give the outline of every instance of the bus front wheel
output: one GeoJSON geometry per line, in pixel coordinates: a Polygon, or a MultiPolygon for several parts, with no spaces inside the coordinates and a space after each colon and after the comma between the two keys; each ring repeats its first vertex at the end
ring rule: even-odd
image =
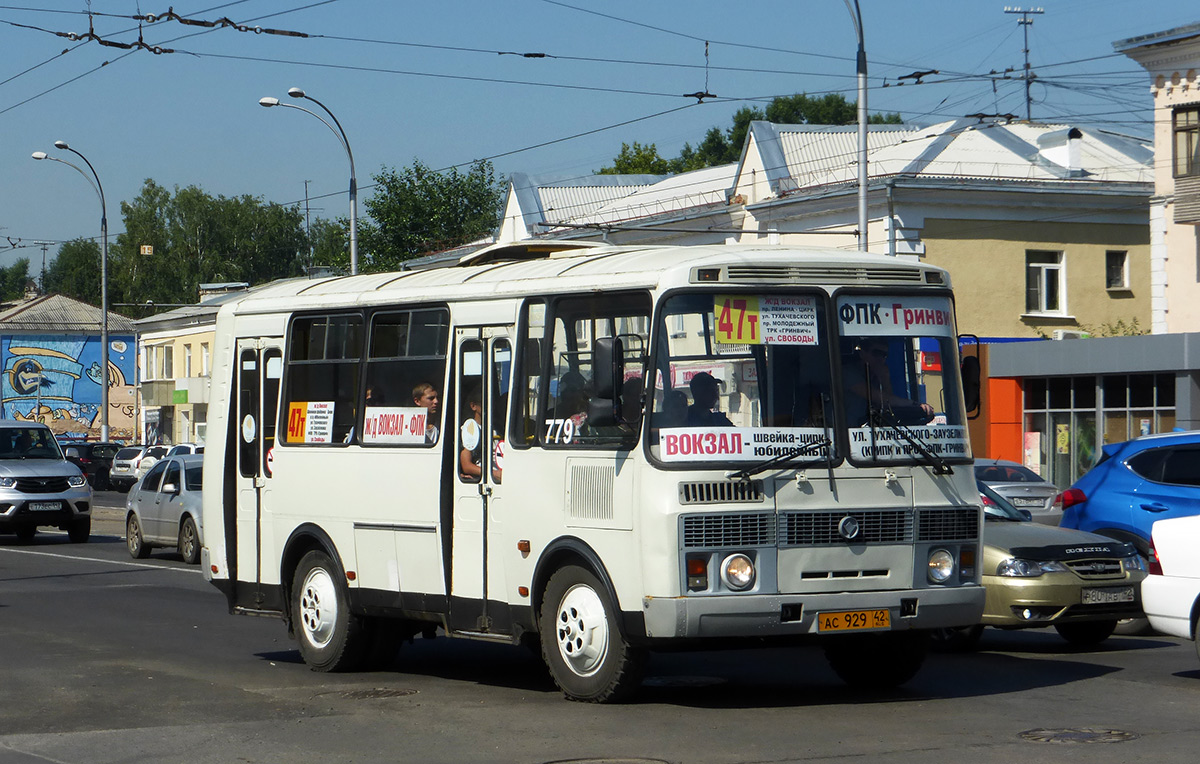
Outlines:
{"type": "Polygon", "coordinates": [[[621,633],[615,608],[605,588],[594,574],[579,566],[567,566],[554,573],[545,589],[539,621],[543,658],[554,681],[568,699],[587,702],[614,702],[627,698],[640,685],[645,657],[644,651],[629,644],[621,633]]]}
{"type": "Polygon", "coordinates": [[[931,637],[927,631],[913,631],[865,633],[829,637],[825,645],[826,658],[837,675],[850,686],[865,689],[881,689],[899,686],[914,677],[926,658],[931,637]]]}
{"type": "Polygon", "coordinates": [[[366,636],[360,619],[350,613],[348,598],[340,572],[328,555],[319,551],[310,551],[303,556],[293,578],[291,615],[302,658],[313,670],[323,672],[347,671],[358,667],[364,656],[366,636]]]}

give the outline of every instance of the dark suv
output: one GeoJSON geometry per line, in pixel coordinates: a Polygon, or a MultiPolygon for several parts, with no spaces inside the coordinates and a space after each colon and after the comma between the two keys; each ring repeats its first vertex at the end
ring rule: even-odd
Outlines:
{"type": "Polygon", "coordinates": [[[80,469],[64,458],[61,448],[49,428],[41,424],[0,419],[0,533],[15,533],[20,541],[31,541],[39,527],[52,526],[66,531],[71,541],[77,543],[86,542],[90,537],[92,491],[80,469]]]}
{"type": "Polygon", "coordinates": [[[122,448],[122,444],[107,442],[76,442],[65,444],[64,454],[66,459],[79,467],[95,490],[107,490],[109,486],[109,473],[113,463],[114,456],[122,448]]]}

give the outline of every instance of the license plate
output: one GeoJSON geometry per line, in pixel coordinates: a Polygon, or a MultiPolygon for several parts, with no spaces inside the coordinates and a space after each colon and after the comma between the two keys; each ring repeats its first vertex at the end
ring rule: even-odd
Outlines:
{"type": "Polygon", "coordinates": [[[42,511],[57,511],[62,508],[62,504],[59,502],[29,502],[26,507],[31,511],[37,512],[42,511]]]}
{"type": "Polygon", "coordinates": [[[841,631],[890,628],[890,612],[886,609],[850,611],[823,613],[817,614],[818,632],[835,631],[841,631]]]}
{"type": "Polygon", "coordinates": [[[1015,498],[1011,500],[1015,506],[1028,507],[1041,507],[1044,503],[1042,500],[1034,498],[1015,498]]]}
{"type": "Polygon", "coordinates": [[[1135,594],[1132,586],[1112,588],[1086,588],[1082,590],[1082,604],[1105,604],[1131,602],[1135,601],[1135,594]]]}

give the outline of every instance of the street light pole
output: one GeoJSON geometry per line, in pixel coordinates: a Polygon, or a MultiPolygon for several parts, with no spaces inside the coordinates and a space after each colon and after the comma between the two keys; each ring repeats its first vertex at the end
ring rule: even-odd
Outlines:
{"type": "Polygon", "coordinates": [[[321,108],[333,121],[332,125],[318,114],[308,109],[292,104],[284,103],[273,97],[262,97],[259,102],[262,107],[280,106],[296,109],[312,115],[323,123],[335,134],[348,156],[350,167],[349,202],[350,216],[349,246],[350,250],[350,273],[355,276],[358,271],[357,226],[357,189],[355,168],[353,154],[346,134],[337,118],[324,104],[308,95],[301,88],[293,87],[288,90],[288,95],[294,98],[308,99],[321,108]]]}
{"type": "Polygon", "coordinates": [[[78,166],[68,161],[49,156],[44,152],[34,152],[32,156],[35,160],[47,159],[68,165],[85,177],[99,196],[102,210],[101,225],[101,374],[101,441],[109,441],[109,351],[108,328],[108,283],[107,274],[108,252],[108,236],[106,203],[102,185],[97,172],[86,157],[80,152],[70,147],[65,141],[57,140],[54,144],[57,149],[71,151],[82,159],[92,174],[91,178],[78,166]]]}
{"type": "Polygon", "coordinates": [[[867,193],[868,184],[867,79],[867,67],[861,11],[858,0],[853,0],[853,8],[850,0],[844,0],[851,15],[857,36],[858,44],[856,69],[857,75],[858,101],[857,107],[858,125],[858,204],[859,250],[866,252],[868,247],[868,226],[867,193]]]}

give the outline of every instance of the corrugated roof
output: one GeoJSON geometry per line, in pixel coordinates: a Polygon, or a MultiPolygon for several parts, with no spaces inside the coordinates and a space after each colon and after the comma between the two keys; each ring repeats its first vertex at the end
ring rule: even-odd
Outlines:
{"type": "Polygon", "coordinates": [[[631,219],[658,216],[700,207],[726,204],[728,195],[732,187],[739,166],[735,163],[692,171],[673,176],[603,206],[588,217],[587,222],[612,223],[631,219]]]}
{"type": "MultiPolygon", "coordinates": [[[[18,304],[0,312],[0,333],[18,332],[67,333],[90,333],[100,331],[103,313],[98,307],[58,294],[51,294],[38,297],[18,304]]],[[[134,330],[133,323],[129,318],[110,311],[108,315],[108,329],[110,333],[132,334],[134,330]]]]}

